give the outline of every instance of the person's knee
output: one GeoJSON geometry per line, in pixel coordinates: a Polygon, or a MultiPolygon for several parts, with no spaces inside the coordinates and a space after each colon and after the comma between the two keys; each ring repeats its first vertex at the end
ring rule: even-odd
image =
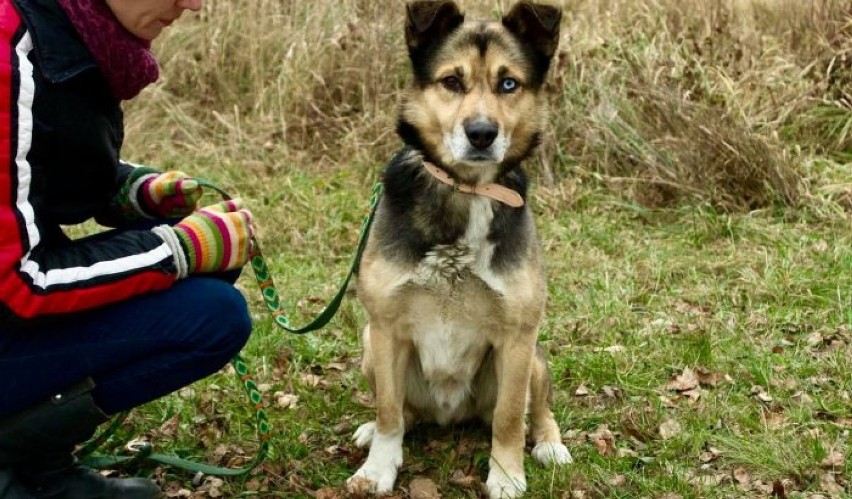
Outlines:
{"type": "Polygon", "coordinates": [[[218,353],[228,358],[237,354],[247,342],[252,329],[252,324],[247,304],[245,299],[238,289],[224,281],[213,280],[205,286],[206,295],[203,300],[205,306],[206,326],[203,334],[204,347],[212,353],[218,353]]]}

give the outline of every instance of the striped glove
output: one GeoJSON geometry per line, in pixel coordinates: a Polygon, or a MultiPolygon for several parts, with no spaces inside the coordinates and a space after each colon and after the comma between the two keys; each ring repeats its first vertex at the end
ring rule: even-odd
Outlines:
{"type": "Polygon", "coordinates": [[[180,218],[188,216],[198,208],[199,201],[203,193],[201,186],[184,173],[179,171],[170,171],[146,178],[138,189],[137,200],[144,213],[155,218],[180,218]]]}
{"type": "Polygon", "coordinates": [[[251,238],[253,234],[252,217],[249,211],[242,208],[241,200],[230,200],[206,207],[190,215],[172,227],[186,258],[186,270],[190,273],[202,273],[219,272],[242,267],[248,262],[252,248],[251,238]]]}

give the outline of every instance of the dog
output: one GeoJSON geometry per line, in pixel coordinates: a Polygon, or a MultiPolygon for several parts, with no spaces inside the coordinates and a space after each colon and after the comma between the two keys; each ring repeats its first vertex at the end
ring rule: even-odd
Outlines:
{"type": "Polygon", "coordinates": [[[486,487],[491,498],[516,498],[527,490],[524,471],[525,417],[529,414],[533,457],[546,466],[573,462],[551,410],[552,386],[546,360],[537,345],[537,328],[545,312],[546,286],[534,221],[527,203],[527,182],[520,164],[536,147],[547,115],[543,84],[558,43],[561,12],[557,7],[525,1],[518,2],[500,21],[467,21],[453,0],[408,2],[405,36],[414,79],[401,101],[397,130],[405,145],[390,161],[383,175],[384,188],[357,275],[356,292],[369,320],[362,334],[363,353],[362,370],[375,396],[376,420],[359,426],[353,437],[356,445],[369,448],[368,458],[346,484],[350,491],[382,493],[392,490],[403,458],[403,433],[418,421],[446,425],[477,418],[492,425],[492,446],[486,487]]]}

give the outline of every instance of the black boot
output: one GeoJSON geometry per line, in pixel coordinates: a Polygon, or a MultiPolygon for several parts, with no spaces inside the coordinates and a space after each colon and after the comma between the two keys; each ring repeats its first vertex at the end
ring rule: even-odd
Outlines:
{"type": "Polygon", "coordinates": [[[94,384],[90,378],[39,404],[0,422],[0,470],[14,470],[5,493],[0,489],[0,499],[27,499],[34,498],[69,499],[151,499],[161,497],[161,491],[153,481],[141,478],[111,479],[80,466],[73,454],[74,447],[90,438],[97,427],[109,418],[96,406],[91,395],[94,384]]]}

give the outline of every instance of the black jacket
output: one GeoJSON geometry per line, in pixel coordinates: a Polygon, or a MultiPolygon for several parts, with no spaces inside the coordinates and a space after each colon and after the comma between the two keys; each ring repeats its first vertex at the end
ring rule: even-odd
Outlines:
{"type": "Polygon", "coordinates": [[[82,311],[173,285],[176,273],[172,252],[162,239],[151,231],[114,231],[102,236],[73,242],[64,235],[59,225],[75,224],[108,215],[111,200],[134,167],[119,160],[123,136],[123,116],[119,101],[112,96],[105,78],[76,31],[55,0],[0,0],[0,334],[5,324],[82,311]]]}

